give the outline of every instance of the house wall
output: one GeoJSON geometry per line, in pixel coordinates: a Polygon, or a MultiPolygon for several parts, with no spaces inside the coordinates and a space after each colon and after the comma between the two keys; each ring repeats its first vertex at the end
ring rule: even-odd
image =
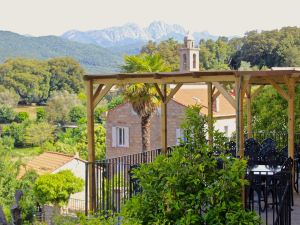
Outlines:
{"type": "Polygon", "coordinates": [[[222,132],[225,132],[225,127],[226,125],[228,129],[227,132],[226,136],[229,137],[231,137],[233,133],[236,129],[236,121],[235,117],[233,118],[221,118],[217,119],[214,125],[215,129],[216,129],[222,132]]]}
{"type": "MultiPolygon", "coordinates": [[[[130,103],[126,103],[108,112],[106,124],[106,157],[111,158],[138,153],[142,152],[141,122],[140,118],[134,112],[130,103]],[[112,127],[119,127],[117,126],[125,127],[129,127],[129,147],[112,147],[112,127]]],[[[181,122],[184,116],[185,106],[171,100],[168,104],[167,112],[168,114],[167,118],[168,128],[168,146],[176,145],[176,129],[180,127],[181,122]]],[[[151,129],[150,133],[151,137],[150,141],[151,145],[150,149],[156,149],[161,147],[160,122],[161,119],[159,109],[153,116],[151,120],[151,129]]]]}

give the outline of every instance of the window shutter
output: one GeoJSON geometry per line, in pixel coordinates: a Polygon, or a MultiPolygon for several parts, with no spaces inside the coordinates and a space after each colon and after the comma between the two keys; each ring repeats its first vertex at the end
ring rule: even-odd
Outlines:
{"type": "Polygon", "coordinates": [[[176,145],[179,145],[181,140],[181,129],[177,128],[176,131],[176,145]]]}
{"type": "Polygon", "coordinates": [[[128,127],[124,127],[125,135],[125,142],[124,147],[127,147],[128,149],[129,145],[129,128],[128,127]]]}
{"type": "Polygon", "coordinates": [[[112,147],[116,147],[117,131],[116,127],[112,127],[112,147]]]}

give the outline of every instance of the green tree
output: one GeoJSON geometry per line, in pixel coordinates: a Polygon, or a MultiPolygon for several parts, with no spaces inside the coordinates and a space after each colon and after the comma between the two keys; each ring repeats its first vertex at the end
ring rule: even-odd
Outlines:
{"type": "Polygon", "coordinates": [[[69,113],[69,117],[71,122],[76,122],[76,123],[80,121],[81,120],[86,118],[86,110],[84,106],[80,105],[78,106],[76,106],[71,109],[69,113]]]}
{"type": "Polygon", "coordinates": [[[80,102],[75,94],[71,94],[66,91],[62,91],[60,92],[54,92],[48,101],[48,103],[46,107],[47,114],[47,118],[49,122],[64,124],[70,121],[69,113],[73,107],[80,105],[80,102]]]}
{"type": "Polygon", "coordinates": [[[28,120],[27,120],[22,123],[16,123],[14,122],[9,125],[10,126],[4,126],[2,135],[3,137],[6,136],[11,137],[14,139],[15,147],[23,147],[26,145],[25,142],[25,130],[28,125],[32,122],[28,120]]]}
{"type": "Polygon", "coordinates": [[[69,201],[70,195],[79,192],[83,189],[84,182],[81,178],[77,178],[70,170],[64,170],[54,174],[48,174],[42,175],[35,180],[34,187],[33,189],[39,203],[43,204],[52,204],[55,206],[60,207],[64,205],[69,201]]]}
{"type": "Polygon", "coordinates": [[[50,92],[57,91],[67,91],[70,93],[79,93],[83,88],[84,87],[83,82],[83,74],[84,72],[79,63],[75,60],[69,57],[65,57],[61,58],[55,58],[51,59],[48,61],[49,69],[51,75],[50,84],[50,92]]]}
{"type": "Polygon", "coordinates": [[[49,86],[50,76],[50,72],[49,74],[47,63],[36,60],[31,59],[19,58],[6,60],[4,64],[0,65],[0,83],[4,86],[9,89],[13,89],[20,97],[20,101],[26,104],[33,103],[39,103],[47,100],[49,93],[50,84],[49,86]]]}
{"type": "Polygon", "coordinates": [[[28,126],[25,129],[25,143],[28,145],[38,146],[42,146],[45,142],[50,141],[52,141],[54,138],[54,134],[55,126],[52,125],[46,122],[43,122],[39,123],[32,123],[28,126]]]}
{"type": "Polygon", "coordinates": [[[46,118],[46,111],[44,107],[39,107],[38,109],[37,107],[36,114],[36,121],[39,122],[43,122],[46,118]]]}
{"type": "Polygon", "coordinates": [[[180,58],[179,54],[179,50],[181,46],[177,41],[171,38],[171,39],[166,40],[161,42],[157,44],[153,41],[149,41],[146,45],[142,47],[141,52],[141,54],[155,55],[156,54],[160,55],[162,58],[170,68],[171,71],[178,71],[179,69],[179,62],[180,58]]]}
{"type": "Polygon", "coordinates": [[[19,96],[16,94],[14,90],[10,90],[0,85],[0,105],[4,105],[8,106],[13,107],[17,106],[19,100],[19,96]]]}
{"type": "MultiPolygon", "coordinates": [[[[160,100],[157,92],[153,84],[148,84],[138,83],[124,86],[124,94],[125,100],[129,101],[132,106],[134,111],[138,114],[141,119],[142,139],[142,150],[146,151],[150,150],[150,120],[154,111],[155,111],[158,106],[160,100]]],[[[170,69],[165,63],[163,59],[159,55],[155,54],[153,55],[129,56],[125,56],[125,65],[122,66],[123,71],[128,72],[163,72],[170,71],[170,69]]]]}

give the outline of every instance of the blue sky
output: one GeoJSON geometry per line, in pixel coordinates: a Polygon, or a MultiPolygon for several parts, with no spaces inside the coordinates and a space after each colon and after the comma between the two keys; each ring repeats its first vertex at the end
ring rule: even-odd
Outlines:
{"type": "Polygon", "coordinates": [[[68,30],[75,29],[84,31],[122,25],[128,22],[133,22],[143,26],[148,25],[151,21],[160,20],[170,23],[174,23],[179,24],[192,31],[201,31],[206,30],[213,34],[224,35],[242,35],[247,31],[255,29],[264,30],[279,28],[283,26],[300,26],[300,15],[299,11],[300,5],[300,0],[199,0],[90,0],[0,0],[1,5],[0,12],[0,30],[9,30],[23,34],[40,35],[45,35],[52,34],[59,35],[68,30]]]}

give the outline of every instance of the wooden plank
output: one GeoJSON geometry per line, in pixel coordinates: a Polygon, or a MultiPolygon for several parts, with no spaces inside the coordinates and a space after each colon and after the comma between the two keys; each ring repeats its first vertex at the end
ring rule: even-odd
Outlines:
{"type": "Polygon", "coordinates": [[[217,82],[213,82],[212,84],[217,88],[226,99],[232,106],[232,107],[236,109],[236,101],[227,91],[221,84],[217,82]]]}
{"type": "Polygon", "coordinates": [[[103,84],[99,84],[96,90],[93,95],[93,100],[94,102],[97,96],[98,96],[102,89],[104,85],[103,84]]]}
{"type": "Polygon", "coordinates": [[[287,93],[273,80],[269,78],[265,78],[265,80],[269,82],[277,91],[282,97],[288,101],[289,98],[287,93]]]}
{"type": "Polygon", "coordinates": [[[213,101],[216,101],[217,97],[222,93],[219,91],[218,91],[214,93],[212,97],[213,101]]]}
{"type": "Polygon", "coordinates": [[[156,82],[155,84],[154,82],[154,85],[160,97],[162,102],[165,102],[165,97],[162,92],[162,91],[156,82]]]}
{"type": "Polygon", "coordinates": [[[97,105],[103,98],[111,89],[114,85],[112,84],[108,84],[104,86],[106,87],[96,96],[94,96],[93,107],[95,108],[97,105]]]}
{"type": "Polygon", "coordinates": [[[166,103],[167,103],[171,100],[181,87],[183,84],[177,84],[175,88],[171,90],[170,94],[168,95],[166,99],[166,103]]]}
{"type": "MultiPolygon", "coordinates": [[[[168,146],[167,139],[167,103],[165,101],[161,101],[161,139],[162,151],[166,156],[167,152],[167,148],[168,146]]],[[[165,84],[163,85],[162,86],[162,93],[164,99],[167,94],[167,85],[165,84]]]]}
{"type": "Polygon", "coordinates": [[[94,212],[96,208],[96,188],[95,171],[94,167],[95,157],[95,150],[94,129],[94,117],[93,96],[93,82],[91,81],[86,81],[85,84],[86,88],[87,104],[87,130],[88,152],[88,183],[89,209],[90,212],[94,212]]]}
{"type": "Polygon", "coordinates": [[[212,83],[210,82],[207,83],[207,87],[208,105],[208,133],[209,139],[208,137],[209,143],[209,144],[212,148],[213,144],[213,98],[212,93],[213,95],[212,83]]]}

